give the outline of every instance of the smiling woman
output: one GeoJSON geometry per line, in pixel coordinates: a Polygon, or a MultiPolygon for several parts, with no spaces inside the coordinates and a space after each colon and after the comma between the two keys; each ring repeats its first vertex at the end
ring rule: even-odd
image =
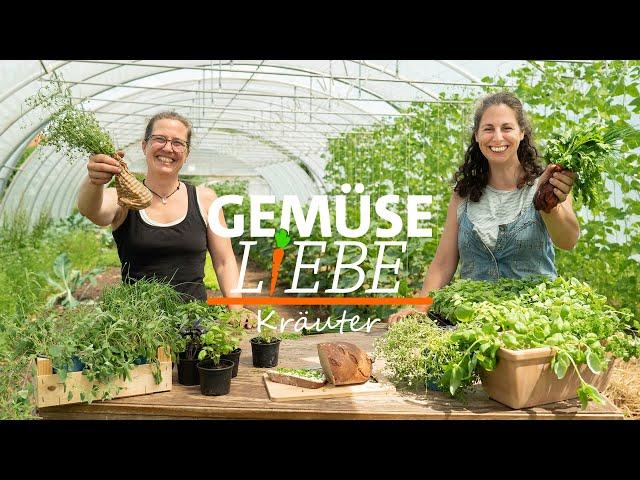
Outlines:
{"type": "MultiPolygon", "coordinates": [[[[496,281],[502,278],[523,278],[533,275],[543,275],[553,279],[557,276],[554,246],[565,249],[573,248],[579,235],[579,227],[570,196],[574,177],[572,173],[556,173],[553,165],[543,168],[539,163],[539,156],[533,142],[532,130],[519,99],[510,92],[499,92],[481,99],[475,112],[470,142],[465,152],[464,161],[455,175],[455,187],[449,206],[443,234],[424,281],[421,296],[426,296],[448,284],[460,264],[461,278],[496,281]],[[558,199],[557,206],[546,213],[535,209],[533,198],[539,185],[543,185],[548,179],[555,188],[554,193],[558,199]]],[[[388,322],[393,323],[410,314],[413,310],[404,310],[391,316],[388,322]]],[[[422,310],[427,311],[429,306],[422,306],[422,310]]]]}
{"type": "MultiPolygon", "coordinates": [[[[207,225],[208,211],[216,196],[212,190],[182,182],[178,174],[188,158],[192,134],[191,123],[177,112],[160,112],[149,120],[141,146],[147,165],[147,172],[144,184],[154,194],[151,203],[147,208],[137,211],[118,204],[115,189],[103,187],[120,169],[118,162],[108,155],[92,155],[88,164],[88,175],[81,187],[78,198],[78,210],[99,226],[111,226],[121,263],[122,281],[133,283],[145,277],[169,282],[187,300],[206,300],[206,291],[203,280],[206,251],[210,253],[221,290],[225,296],[240,297],[231,293],[238,280],[238,269],[230,241],[215,234],[207,225]]],[[[224,213],[220,210],[220,222],[224,224],[224,213]]],[[[252,317],[248,311],[244,323],[252,317]]],[[[236,309],[242,306],[231,306],[236,309]]]]}

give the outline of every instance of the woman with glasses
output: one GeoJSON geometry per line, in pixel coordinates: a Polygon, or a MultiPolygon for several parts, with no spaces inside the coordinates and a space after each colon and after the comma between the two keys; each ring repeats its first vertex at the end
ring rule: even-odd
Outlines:
{"type": "MultiPolygon", "coordinates": [[[[217,196],[211,189],[186,184],[179,179],[179,173],[188,158],[192,132],[191,123],[177,112],[161,112],[152,117],[147,126],[141,146],[147,163],[147,174],[143,183],[153,194],[152,204],[144,210],[131,210],[118,204],[116,188],[103,188],[121,170],[117,161],[109,156],[100,154],[91,156],[87,167],[88,175],[81,187],[78,197],[79,212],[99,226],[111,226],[121,262],[122,281],[131,283],[143,278],[152,278],[169,282],[187,300],[206,300],[207,296],[203,280],[206,252],[209,250],[222,294],[229,297],[241,297],[230,292],[237,286],[239,274],[230,239],[216,236],[208,226],[208,209],[217,196]]],[[[244,321],[247,327],[256,320],[253,313],[245,310],[244,321]]],[[[221,225],[225,225],[222,209],[219,214],[221,225]]],[[[242,309],[238,305],[231,309],[242,309]]]]}

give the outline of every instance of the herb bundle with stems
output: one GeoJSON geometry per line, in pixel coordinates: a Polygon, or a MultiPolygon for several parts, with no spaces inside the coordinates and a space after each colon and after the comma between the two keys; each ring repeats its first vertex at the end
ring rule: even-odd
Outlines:
{"type": "MultiPolygon", "coordinates": [[[[557,135],[547,142],[545,157],[548,163],[556,165],[556,171],[567,170],[576,174],[573,186],[576,197],[581,197],[585,205],[591,208],[596,207],[600,199],[604,186],[603,174],[607,163],[613,163],[616,155],[620,152],[619,142],[637,133],[635,129],[627,125],[606,127],[593,123],[585,126],[574,126],[561,135],[557,135]]],[[[553,185],[546,183],[539,188],[534,200],[537,209],[548,210],[556,205],[558,200],[553,194],[553,185]]]]}
{"type": "Polygon", "coordinates": [[[46,111],[50,112],[50,119],[43,133],[40,144],[52,146],[57,152],[67,153],[71,159],[76,154],[82,155],[105,154],[116,158],[116,149],[110,136],[100,125],[96,118],[94,113],[84,109],[81,104],[74,104],[70,87],[64,81],[61,75],[54,72],[47,85],[41,89],[34,95],[26,100],[26,104],[33,108],[41,108],[46,111]]]}

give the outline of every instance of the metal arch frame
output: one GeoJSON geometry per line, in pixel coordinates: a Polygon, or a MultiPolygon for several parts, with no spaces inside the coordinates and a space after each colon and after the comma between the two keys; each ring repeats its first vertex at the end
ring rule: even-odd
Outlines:
{"type": "MultiPolygon", "coordinates": [[[[419,91],[436,100],[440,101],[437,95],[429,90],[424,88],[415,86],[409,79],[402,78],[402,76],[395,74],[389,73],[385,68],[368,62],[362,61],[362,64],[374,70],[380,71],[382,73],[404,81],[409,85],[419,91]]],[[[396,107],[397,110],[402,110],[398,107],[396,107]]]]}
{"type": "Polygon", "coordinates": [[[482,84],[484,83],[475,76],[461,67],[452,62],[446,61],[437,60],[435,61],[443,65],[444,65],[458,73],[475,83],[482,84]]]}
{"type": "MultiPolygon", "coordinates": [[[[386,100],[378,94],[367,88],[363,88],[360,84],[357,88],[361,91],[365,91],[371,95],[377,98],[381,101],[386,103],[396,110],[399,110],[393,103],[386,100]]],[[[133,82],[138,79],[148,77],[170,71],[175,70],[179,70],[188,69],[188,67],[165,67],[164,71],[157,72],[157,71],[150,75],[142,77],[127,79],[126,82],[133,82]]],[[[304,72],[308,74],[312,72],[312,70],[299,69],[291,66],[275,65],[267,65],[266,67],[277,69],[283,69],[293,71],[297,71],[304,72]]],[[[41,74],[38,76],[31,75],[28,80],[21,82],[18,86],[14,87],[12,91],[15,92],[16,89],[22,88],[27,85],[32,81],[36,81],[44,76],[44,74],[41,74]]],[[[387,75],[393,76],[388,73],[385,69],[368,63],[369,62],[360,62],[360,65],[364,65],[369,68],[379,71],[387,75]]],[[[357,109],[350,100],[346,99],[335,98],[336,103],[348,106],[352,108],[357,109]]],[[[111,69],[107,68],[99,72],[93,73],[89,78],[93,78],[97,76],[102,75],[111,71],[119,68],[120,67],[115,67],[111,69]]],[[[53,67],[50,71],[55,71],[72,62],[65,62],[53,67]]],[[[268,75],[273,72],[259,72],[260,65],[252,64],[248,64],[258,68],[254,74],[259,73],[264,75],[268,75]]],[[[351,87],[355,87],[355,83],[351,82],[347,82],[336,79],[331,79],[334,81],[338,81],[342,83],[351,87]]],[[[428,94],[426,91],[419,88],[413,85],[408,79],[406,84],[418,90],[428,94]]],[[[252,135],[243,135],[261,143],[260,138],[252,135]]],[[[11,157],[17,154],[17,150],[20,150],[20,145],[25,142],[19,143],[12,153],[11,157]]],[[[28,186],[35,178],[35,174],[26,182],[28,186]]],[[[111,88],[107,88],[99,93],[93,93],[92,96],[94,96],[109,90],[111,88]]],[[[118,86],[126,88],[128,86],[120,81],[118,86]]],[[[41,65],[44,69],[47,75],[49,73],[41,60],[41,65]]],[[[142,67],[147,65],[141,64],[132,64],[132,66],[138,66],[142,67]]],[[[233,97],[227,105],[228,105],[237,97],[233,97]]],[[[302,161],[306,165],[302,158],[297,158],[298,161],[302,161]]],[[[282,83],[285,85],[292,85],[292,83],[282,83]]],[[[112,103],[108,100],[100,100],[106,102],[112,103]]],[[[395,74],[394,78],[399,78],[399,76],[395,74]]],[[[309,89],[310,95],[312,91],[313,93],[313,89],[309,89]]],[[[19,203],[22,203],[23,198],[22,196],[19,203]]],[[[302,86],[300,87],[306,90],[306,87],[302,86]]],[[[253,81],[250,78],[247,82],[253,81]]],[[[87,99],[92,99],[91,97],[87,97],[87,99]]],[[[24,114],[23,115],[17,118],[22,118],[24,114]]],[[[3,165],[7,165],[6,161],[3,165]]],[[[338,115],[334,112],[331,113],[338,115]]],[[[7,99],[7,96],[3,97],[7,99]]],[[[272,147],[274,145],[268,145],[272,147]]],[[[9,191],[5,192],[9,194],[9,191]]],[[[325,133],[319,132],[321,134],[325,133]]],[[[52,168],[50,171],[54,169],[52,168]]],[[[312,169],[309,170],[313,171],[312,169]]]]}
{"type": "MultiPolygon", "coordinates": [[[[160,72],[154,72],[153,74],[141,77],[137,77],[132,79],[128,79],[127,82],[134,82],[141,79],[150,77],[170,71],[189,69],[185,67],[177,68],[166,67],[168,68],[164,71],[160,72]]],[[[278,85],[283,85],[288,86],[293,84],[289,83],[277,82],[262,80],[254,80],[254,83],[261,84],[267,83],[267,85],[270,83],[278,85]]],[[[352,110],[363,111],[354,105],[353,105],[347,100],[336,99],[339,104],[349,106],[352,110]]],[[[110,90],[110,88],[119,88],[117,87],[125,88],[130,87],[130,85],[126,85],[121,82],[116,86],[112,87],[108,87],[101,91],[97,93],[93,93],[92,96],[99,95],[99,94],[110,90]]],[[[312,170],[312,166],[307,164],[302,155],[299,155],[296,161],[300,161],[306,165],[308,169],[312,170]]],[[[92,75],[87,78],[92,78],[99,75],[103,74],[109,71],[114,70],[119,67],[115,67],[114,69],[107,69],[92,75]]],[[[175,82],[178,83],[197,82],[201,81],[198,79],[194,79],[183,82],[175,82]]],[[[107,103],[105,106],[109,105],[111,101],[106,99],[96,100],[107,103]]],[[[77,80],[76,82],[70,81],[70,83],[75,84],[82,84],[82,81],[78,82],[77,80]]],[[[327,125],[331,127],[331,122],[322,122],[327,125]]],[[[89,100],[93,100],[93,97],[85,97],[89,100]]],[[[306,90],[306,86],[301,86],[299,87],[306,90]]],[[[140,67],[145,65],[141,65],[133,64],[140,67]]],[[[130,96],[125,96],[124,98],[130,98],[130,96]]],[[[252,64],[253,67],[257,65],[252,64]]],[[[278,66],[279,69],[283,67],[278,66]]],[[[173,85],[171,84],[164,84],[167,85],[173,85]]],[[[311,92],[314,90],[308,90],[311,92]]],[[[99,109],[95,110],[99,112],[99,109]]],[[[156,68],[161,68],[159,67],[153,67],[156,68]]],[[[136,94],[131,94],[131,96],[134,95],[136,94]]],[[[270,65],[269,67],[274,67],[270,65]]],[[[342,83],[347,83],[346,81],[342,83]]],[[[339,131],[335,133],[340,133],[339,131]]]]}
{"type": "MultiPolygon", "coordinates": [[[[239,99],[238,101],[261,103],[279,108],[280,106],[274,103],[253,98],[239,99]]],[[[348,112],[333,112],[325,110],[322,114],[331,114],[343,118],[351,125],[355,123],[344,116],[351,114],[348,112]]],[[[290,85],[264,80],[255,80],[254,83],[261,85],[265,84],[267,85],[272,84],[278,86],[285,86],[290,85]]],[[[207,108],[207,106],[197,105],[187,105],[182,104],[178,105],[175,105],[183,108],[192,108],[196,109],[201,108],[207,108]]],[[[199,80],[186,80],[165,85],[170,86],[186,84],[190,82],[199,82],[199,80]]],[[[355,110],[354,114],[365,113],[364,111],[346,102],[342,102],[346,105],[355,110]]],[[[95,99],[87,97],[87,100],[92,100],[102,102],[118,103],[118,100],[95,99]]],[[[281,112],[274,110],[271,112],[278,114],[291,115],[296,112],[287,111],[281,112]]],[[[332,122],[323,121],[322,123],[330,127],[332,126],[332,122]]],[[[105,105],[95,110],[95,111],[99,111],[109,105],[105,105]]],[[[148,102],[135,102],[128,100],[132,103],[138,103],[145,104],[148,102]]],[[[131,98],[134,94],[129,95],[122,98],[131,98]]],[[[304,86],[300,86],[301,89],[308,89],[304,86]]],[[[150,103],[150,105],[160,106],[161,105],[150,103]]],[[[196,90],[191,90],[188,92],[199,92],[196,90]]],[[[181,91],[177,87],[174,91],[181,91]]],[[[172,94],[166,94],[163,98],[172,94]]],[[[224,107],[213,107],[217,109],[224,107]]],[[[141,111],[145,108],[142,108],[137,111],[141,111]]],[[[125,99],[123,103],[128,102],[125,99]]],[[[242,109],[234,109],[238,111],[242,109]]],[[[309,114],[309,112],[305,112],[305,114],[309,114]]],[[[169,102],[170,106],[173,103],[169,102]]],[[[249,108],[247,111],[251,111],[249,108]]]]}
{"type": "MultiPolygon", "coordinates": [[[[117,115],[127,116],[131,116],[135,115],[144,110],[148,108],[143,108],[129,112],[125,114],[120,112],[102,112],[101,110],[108,106],[113,104],[108,100],[105,99],[95,100],[96,101],[105,102],[105,105],[94,110],[94,112],[99,113],[109,113],[117,115]]],[[[311,165],[309,165],[302,154],[297,154],[295,161],[300,161],[307,166],[307,168],[311,169],[315,168],[311,165]]],[[[258,85],[267,83],[267,85],[272,84],[279,86],[282,85],[290,85],[288,84],[282,84],[278,82],[275,82],[263,80],[253,81],[258,85]]],[[[198,82],[201,80],[195,79],[191,80],[186,80],[169,84],[164,84],[170,86],[174,85],[178,85],[187,84],[194,82],[198,82]]],[[[332,123],[326,121],[318,122],[327,126],[327,127],[335,129],[337,134],[341,133],[342,131],[334,128],[332,123]]],[[[347,102],[341,102],[348,106],[352,109],[362,111],[362,110],[347,102]]],[[[260,100],[254,99],[246,99],[243,101],[254,102],[260,102],[260,100]]],[[[112,121],[105,121],[105,124],[110,125],[116,122],[116,120],[112,121]]],[[[291,142],[286,142],[292,147],[297,150],[296,146],[291,142]]],[[[323,135],[326,139],[325,133],[317,129],[318,134],[323,135]]],[[[122,98],[130,98],[137,94],[133,93],[132,94],[122,98]]],[[[235,113],[232,115],[241,116],[241,113],[235,113]]],[[[269,136],[268,140],[271,142],[273,137],[269,136]]],[[[317,146],[323,146],[319,141],[317,146]]],[[[87,97],[88,100],[94,100],[93,98],[87,97]]],[[[192,108],[199,108],[196,104],[192,108]]],[[[306,87],[302,86],[299,88],[306,89],[306,87]]],[[[293,132],[293,129],[289,128],[289,131],[293,132]]],[[[336,116],[343,116],[341,115],[336,113],[336,116]]],[[[274,105],[268,102],[263,102],[272,105],[274,105]]],[[[288,116],[292,113],[287,112],[288,116]]],[[[221,122],[225,122],[222,119],[221,122]]]]}
{"type": "MultiPolygon", "coordinates": [[[[235,63],[239,66],[245,66],[261,68],[269,68],[285,70],[297,72],[301,72],[301,76],[307,75],[308,76],[313,75],[317,78],[330,78],[338,83],[342,83],[351,87],[355,86],[354,82],[347,81],[346,79],[332,76],[316,70],[297,67],[292,65],[280,64],[275,65],[271,64],[267,65],[263,65],[263,63],[252,63],[245,61],[247,63],[235,63]]],[[[214,72],[219,70],[197,64],[187,67],[183,66],[179,67],[169,66],[154,64],[134,63],[128,64],[106,61],[105,62],[84,60],[85,63],[100,64],[111,64],[117,67],[135,66],[153,68],[166,68],[165,72],[156,72],[151,75],[136,78],[135,80],[128,80],[129,82],[146,78],[159,73],[164,73],[172,71],[195,69],[214,72]]],[[[440,100],[434,93],[416,86],[411,80],[402,78],[391,74],[382,67],[368,62],[351,60],[345,60],[351,63],[356,63],[364,65],[368,68],[393,77],[431,97],[436,100],[440,100]]],[[[388,104],[396,110],[400,109],[378,93],[372,90],[358,86],[359,90],[365,91],[378,100],[388,104]]],[[[253,72],[238,70],[237,73],[269,75],[278,75],[278,73],[270,72],[262,72],[258,70],[253,72]]],[[[349,100],[340,99],[336,97],[335,100],[342,102],[349,102],[349,100]]]]}
{"type": "MultiPolygon", "coordinates": [[[[129,112],[111,112],[102,110],[108,105],[106,105],[94,110],[95,113],[105,115],[103,114],[118,115],[123,117],[130,116],[142,116],[147,117],[154,112],[144,112],[152,107],[144,107],[140,109],[129,112]]],[[[244,115],[249,116],[249,113],[245,114],[241,112],[236,112],[229,114],[231,115],[240,117],[244,115]]],[[[192,108],[197,109],[202,107],[194,105],[192,106],[181,105],[180,108],[192,108]]],[[[325,122],[319,122],[328,127],[333,128],[333,124],[330,122],[323,121],[325,122]]],[[[118,122],[118,120],[104,120],[105,124],[112,124],[118,122]]],[[[320,130],[316,130],[319,135],[324,135],[324,132],[320,130]]],[[[231,118],[231,121],[244,121],[241,119],[231,118]]],[[[255,117],[252,117],[252,120],[246,120],[247,122],[256,121],[255,117]]],[[[228,119],[221,119],[220,122],[224,123],[228,119]]],[[[336,132],[334,133],[340,133],[339,129],[335,128],[336,132]]],[[[167,102],[166,105],[171,106],[171,102],[167,102]]],[[[289,131],[294,132],[294,129],[289,129],[289,131]]],[[[213,119],[205,119],[210,122],[213,119]]],[[[206,128],[216,128],[214,127],[203,127],[206,128]]],[[[321,142],[316,142],[320,145],[321,145],[321,142]]],[[[248,100],[251,101],[259,101],[257,100],[248,100]]],[[[107,100],[99,100],[103,102],[107,100]]],[[[269,121],[264,122],[269,124],[269,121]]]]}
{"type": "MultiPolygon", "coordinates": [[[[34,161],[33,159],[38,155],[31,155],[25,162],[25,167],[21,173],[21,177],[29,172],[30,176],[24,179],[25,186],[19,194],[20,196],[17,202],[17,209],[20,209],[23,203],[25,193],[33,180],[38,171],[37,169],[31,169],[26,167],[34,161]]],[[[2,203],[0,203],[0,213],[4,213],[8,198],[9,200],[16,184],[16,179],[13,180],[4,194],[2,203]]],[[[45,162],[55,153],[52,150],[47,156],[45,162]]],[[[52,172],[50,168],[48,173],[52,172]]],[[[38,153],[42,155],[42,152],[38,153]]]]}
{"type": "MultiPolygon", "coordinates": [[[[42,204],[48,204],[49,199],[53,194],[53,199],[51,203],[52,209],[56,202],[60,203],[59,211],[65,210],[69,210],[68,206],[70,195],[74,190],[78,190],[80,182],[76,180],[83,175],[83,172],[80,163],[71,164],[65,163],[66,169],[66,177],[69,179],[73,178],[75,180],[67,183],[66,188],[49,188],[44,199],[42,200],[42,204]],[[68,203],[63,206],[63,202],[68,203]]],[[[25,179],[25,187],[20,194],[20,198],[17,202],[17,208],[24,206],[25,193],[29,188],[33,182],[38,182],[38,188],[51,177],[53,173],[59,165],[59,161],[62,161],[62,156],[57,152],[52,150],[46,157],[44,163],[49,163],[49,170],[43,175],[41,180],[36,180],[38,173],[42,172],[41,170],[31,169],[29,178],[25,179]],[[56,156],[59,158],[55,161],[56,156]]],[[[43,211],[43,207],[38,209],[32,209],[30,213],[30,218],[33,219],[34,213],[43,211]]],[[[10,185],[6,199],[10,196],[12,189],[10,185]]],[[[27,162],[32,163],[34,157],[30,157],[27,162]]],[[[268,183],[273,189],[273,184],[269,182],[268,183]]],[[[0,212],[4,210],[4,203],[0,212]]],[[[267,179],[263,177],[263,180],[267,181],[267,179]]],[[[12,183],[12,186],[16,185],[12,183]]]]}
{"type": "MultiPolygon", "coordinates": [[[[236,129],[228,127],[216,127],[213,129],[209,128],[208,133],[223,132],[227,131],[237,136],[249,138],[265,146],[275,149],[279,153],[284,155],[291,161],[303,163],[307,169],[313,171],[317,168],[306,159],[304,161],[300,160],[301,152],[298,154],[293,153],[285,146],[273,141],[271,135],[267,136],[263,134],[262,136],[253,134],[253,132],[244,131],[240,129],[236,129]]],[[[118,120],[112,121],[104,121],[105,125],[109,125],[118,124],[118,120]]],[[[281,140],[282,143],[287,143],[298,150],[301,148],[289,142],[284,142],[281,140]]],[[[135,141],[133,141],[126,146],[133,146],[135,141]]],[[[321,147],[322,143],[317,143],[316,146],[321,147]]]]}
{"type": "MultiPolygon", "coordinates": [[[[288,152],[284,151],[280,151],[281,146],[271,144],[270,140],[263,137],[251,135],[251,133],[240,130],[226,129],[223,129],[233,134],[246,137],[258,143],[263,144],[274,149],[286,157],[290,161],[297,163],[297,158],[292,158],[288,152]]],[[[322,189],[327,188],[323,181],[313,167],[305,162],[304,164],[315,178],[311,178],[312,182],[322,189]]],[[[266,163],[267,166],[283,162],[273,162],[271,163],[266,163]]],[[[217,130],[224,130],[218,127],[217,130]]]]}
{"type": "MultiPolygon", "coordinates": [[[[504,86],[500,84],[495,84],[472,80],[474,83],[460,82],[450,82],[410,79],[403,79],[400,75],[391,73],[384,67],[366,61],[350,60],[341,60],[339,61],[361,64],[369,68],[383,73],[394,78],[367,78],[355,76],[327,74],[320,72],[311,77],[320,80],[328,79],[339,80],[363,80],[367,82],[393,82],[409,84],[414,87],[418,85],[484,86],[504,86]]],[[[119,66],[128,66],[133,65],[154,68],[169,68],[174,70],[183,69],[199,70],[206,72],[222,72],[253,73],[245,70],[233,70],[231,64],[225,69],[197,65],[181,66],[170,66],[166,64],[142,63],[133,64],[109,60],[74,60],[75,63],[101,64],[119,66]]],[[[464,76],[469,75],[465,78],[478,78],[452,62],[431,60],[442,64],[464,76]]],[[[266,75],[289,76],[300,76],[296,73],[272,72],[258,72],[266,75]]],[[[288,68],[295,69],[297,67],[280,65],[265,65],[264,68],[288,68]]],[[[559,63],[592,63],[592,61],[584,61],[558,60],[559,63]]],[[[253,66],[256,64],[236,63],[232,64],[240,66],[246,65],[253,66]]],[[[334,61],[330,59],[321,59],[320,61],[334,61]]]]}
{"type": "MultiPolygon", "coordinates": [[[[134,63],[135,64],[116,64],[117,66],[111,69],[106,70],[86,78],[92,78],[106,72],[115,70],[122,67],[133,66],[155,68],[163,68],[166,70],[159,72],[155,72],[151,74],[128,79],[127,82],[133,82],[165,73],[182,70],[197,69],[205,68],[198,65],[187,67],[173,67],[157,65],[150,66],[150,65],[134,63]]],[[[312,74],[319,76],[324,76],[321,72],[310,70],[298,69],[291,66],[275,65],[268,65],[249,63],[240,63],[239,65],[261,68],[261,67],[287,70],[300,71],[307,75],[312,74]]],[[[362,89],[379,100],[390,105],[396,110],[398,109],[378,94],[368,89],[362,89]]],[[[335,98],[335,100],[341,104],[347,105],[355,110],[362,111],[352,104],[350,100],[335,98]]],[[[255,72],[239,71],[237,73],[268,75],[279,75],[272,72],[263,72],[256,70],[255,72]]],[[[125,87],[133,87],[130,85],[125,85],[121,83],[110,88],[125,87]]],[[[335,80],[339,82],[352,87],[352,83],[339,80],[335,80]]],[[[279,82],[272,82],[274,83],[288,85],[294,85],[293,83],[279,82]]],[[[253,80],[249,79],[249,81],[257,82],[270,82],[267,80],[253,80]]],[[[101,62],[84,61],[88,63],[101,64],[101,62]]],[[[69,83],[80,84],[86,81],[86,79],[80,82],[71,82],[69,83]]],[[[227,79],[230,80],[245,80],[243,79],[227,79]]],[[[199,82],[200,78],[193,81],[199,82]]],[[[110,90],[106,87],[104,91],[110,90]]],[[[111,100],[100,100],[107,102],[111,100]]],[[[306,86],[301,86],[301,88],[306,88],[306,86]]],[[[172,84],[163,84],[167,86],[172,84]]],[[[149,87],[140,87],[144,89],[149,87]]],[[[140,86],[132,86],[137,88],[140,86]]]]}
{"type": "Polygon", "coordinates": [[[59,208],[59,212],[62,212],[63,208],[67,211],[69,211],[69,203],[73,204],[73,199],[74,197],[73,192],[79,188],[83,178],[86,173],[82,167],[83,166],[75,166],[81,164],[77,163],[69,166],[67,177],[70,181],[67,182],[66,188],[62,189],[58,188],[51,202],[52,210],[57,201],[60,205],[59,208]],[[67,205],[62,205],[64,201],[67,205]],[[60,196],[61,192],[65,192],[60,196]]]}
{"type": "MultiPolygon", "coordinates": [[[[39,133],[45,123],[41,123],[22,138],[8,156],[6,161],[0,166],[3,169],[11,169],[16,170],[15,166],[23,152],[25,151],[29,144],[39,133]]],[[[0,177],[0,200],[3,196],[3,193],[5,189],[5,179],[0,177]]]]}
{"type": "MultiPolygon", "coordinates": [[[[42,122],[33,129],[18,142],[16,146],[2,166],[6,168],[14,168],[18,160],[29,144],[39,133],[47,122],[42,122]]],[[[34,155],[30,155],[21,168],[21,171],[17,172],[9,186],[3,181],[0,187],[0,215],[3,212],[6,199],[16,178],[22,174],[26,166],[33,156],[34,155]]]]}

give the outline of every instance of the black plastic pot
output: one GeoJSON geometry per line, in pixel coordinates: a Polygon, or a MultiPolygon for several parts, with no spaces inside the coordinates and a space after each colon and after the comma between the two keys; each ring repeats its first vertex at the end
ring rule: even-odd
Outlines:
{"type": "Polygon", "coordinates": [[[232,378],[237,377],[240,356],[242,351],[241,348],[237,348],[227,354],[225,354],[221,355],[221,359],[229,360],[234,362],[234,365],[232,373],[232,378]]]}
{"type": "Polygon", "coordinates": [[[180,384],[188,386],[199,385],[200,383],[200,378],[199,371],[197,367],[198,359],[184,359],[184,353],[180,353],[179,355],[178,368],[178,380],[180,384]]]}
{"type": "Polygon", "coordinates": [[[426,385],[428,390],[432,391],[441,392],[443,391],[440,387],[437,382],[431,381],[427,381],[426,385]]]}
{"type": "Polygon", "coordinates": [[[278,362],[279,347],[281,340],[278,339],[270,343],[263,343],[259,341],[260,337],[255,337],[250,340],[252,349],[253,366],[259,368],[269,368],[277,366],[278,362]]]}
{"type": "MultiPolygon", "coordinates": [[[[84,370],[85,366],[85,364],[75,355],[71,357],[71,361],[70,362],[67,366],[67,372],[78,372],[84,370]]],[[[57,374],[57,368],[52,368],[53,374],[57,374]]]]}
{"type": "Polygon", "coordinates": [[[228,394],[230,390],[232,372],[234,363],[228,360],[220,360],[219,366],[214,366],[212,360],[206,360],[198,363],[198,368],[200,376],[200,381],[201,393],[204,395],[218,396],[228,394]]]}

